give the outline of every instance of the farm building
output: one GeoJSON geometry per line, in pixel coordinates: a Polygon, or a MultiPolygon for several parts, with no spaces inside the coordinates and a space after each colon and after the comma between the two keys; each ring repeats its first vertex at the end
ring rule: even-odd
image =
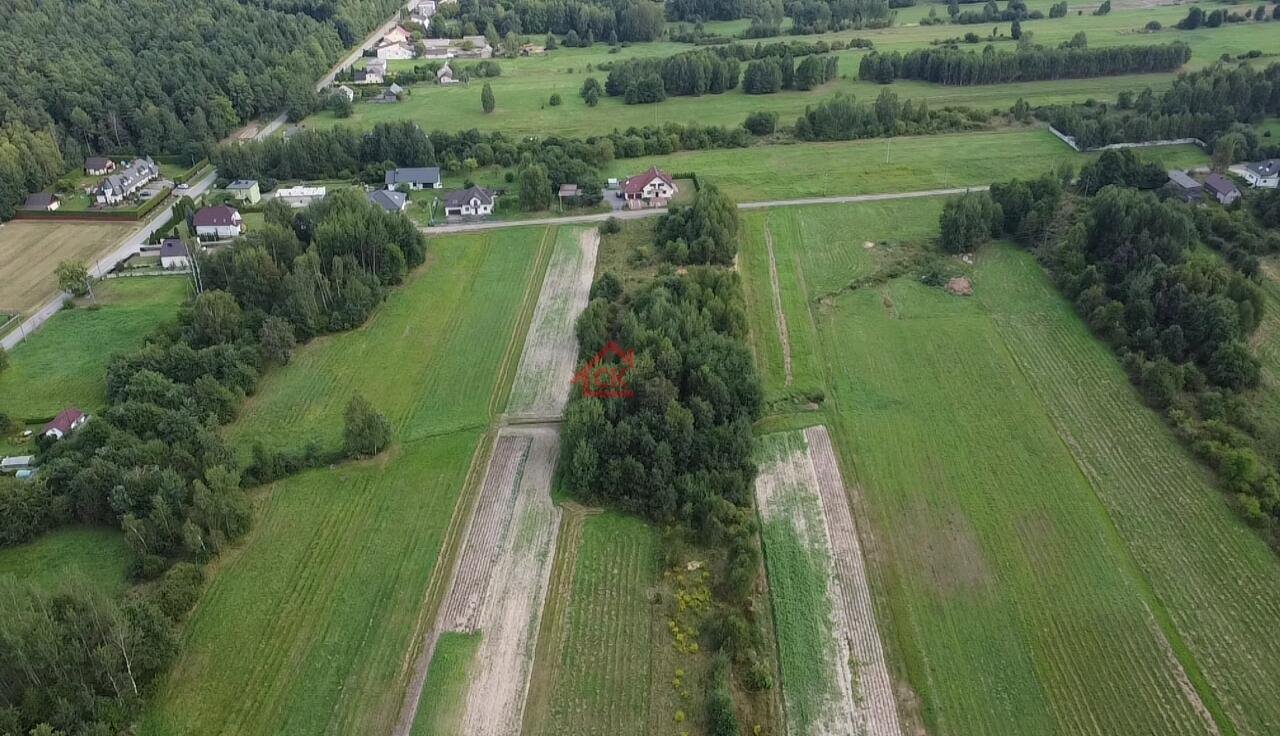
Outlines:
{"type": "Polygon", "coordinates": [[[116,205],[138,192],[147,184],[159,176],[159,169],[150,158],[139,159],[133,161],[116,173],[106,176],[94,190],[95,201],[100,205],[116,205]]]}
{"type": "Polygon", "coordinates": [[[1168,172],[1169,180],[1166,186],[1172,195],[1187,202],[1199,202],[1203,197],[1203,188],[1201,184],[1185,172],[1176,170],[1168,172]]]}
{"type": "Polygon", "coordinates": [[[0,459],[0,473],[16,473],[30,468],[34,463],[35,458],[31,455],[23,455],[21,456],[10,456],[0,459]]]}
{"type": "Polygon", "coordinates": [[[403,87],[393,83],[388,88],[369,100],[371,103],[395,103],[400,101],[402,94],[406,91],[403,87]]]}
{"type": "Polygon", "coordinates": [[[243,229],[243,220],[238,211],[231,207],[223,205],[202,208],[195,213],[192,221],[197,237],[203,239],[224,239],[238,237],[243,229]]]}
{"type": "Polygon", "coordinates": [[[180,238],[166,238],[161,243],[159,254],[161,266],[165,269],[186,269],[191,267],[188,248],[180,238]]]}
{"type": "Polygon", "coordinates": [[[374,190],[368,193],[369,201],[388,212],[403,212],[407,205],[407,197],[404,193],[391,190],[374,190]]]}
{"type": "Polygon", "coordinates": [[[403,186],[413,190],[438,189],[442,187],[439,167],[417,167],[415,168],[399,168],[386,171],[384,175],[384,182],[387,189],[393,189],[403,186]]]}
{"type": "Polygon", "coordinates": [[[42,431],[43,436],[60,440],[83,425],[90,418],[77,408],[71,407],[58,413],[53,420],[46,424],[42,431]]]}
{"type": "Polygon", "coordinates": [[[496,196],[493,192],[478,186],[474,186],[468,189],[449,193],[444,197],[444,209],[446,217],[474,217],[492,215],[496,196]]]}
{"type": "Polygon", "coordinates": [[[237,180],[232,182],[226,187],[226,191],[230,193],[237,201],[242,201],[252,204],[258,203],[261,199],[260,188],[258,182],[254,180],[237,180]]]}
{"type": "Polygon", "coordinates": [[[109,158],[100,156],[93,156],[86,158],[84,168],[86,174],[93,176],[104,176],[112,172],[116,167],[116,163],[109,158]]]}
{"type": "Polygon", "coordinates": [[[1230,171],[1239,175],[1252,187],[1263,188],[1275,188],[1280,187],[1280,159],[1271,159],[1266,161],[1246,163],[1231,167],[1230,171]]]}
{"type": "Polygon", "coordinates": [[[473,36],[464,36],[458,44],[452,47],[452,56],[459,58],[472,58],[487,59],[492,57],[493,48],[482,34],[473,36]]]}
{"type": "Polygon", "coordinates": [[[398,42],[380,45],[375,52],[378,59],[385,60],[406,60],[414,58],[414,53],[413,46],[406,42],[398,42]]]}
{"type": "Polygon", "coordinates": [[[1228,205],[1237,200],[1241,195],[1234,183],[1217,173],[1212,173],[1205,179],[1204,188],[1206,196],[1211,196],[1221,204],[1228,205]]]}
{"type": "Polygon", "coordinates": [[[284,188],[276,190],[276,198],[293,208],[304,208],[313,202],[323,199],[326,195],[326,188],[321,186],[299,186],[284,188]]]}
{"type": "Polygon", "coordinates": [[[27,197],[21,209],[28,211],[55,211],[59,208],[61,203],[59,199],[55,194],[42,192],[32,194],[27,197]]]}
{"type": "Polygon", "coordinates": [[[446,59],[451,58],[452,54],[450,48],[452,42],[448,39],[423,39],[421,42],[422,51],[421,56],[425,59],[446,59]]]}
{"type": "Polygon", "coordinates": [[[649,207],[665,207],[669,199],[679,191],[670,175],[652,166],[647,172],[627,178],[620,183],[619,196],[626,200],[629,208],[634,209],[649,207]]]}

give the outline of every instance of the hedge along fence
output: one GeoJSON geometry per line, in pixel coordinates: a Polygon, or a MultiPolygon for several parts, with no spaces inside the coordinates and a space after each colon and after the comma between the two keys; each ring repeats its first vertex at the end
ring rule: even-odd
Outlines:
{"type": "Polygon", "coordinates": [[[174,177],[173,180],[176,184],[182,184],[190,181],[210,166],[209,160],[205,158],[199,161],[186,171],[174,177]]]}
{"type": "Polygon", "coordinates": [[[119,209],[108,211],[96,211],[88,210],[71,212],[51,211],[29,211],[21,210],[15,213],[13,220],[81,221],[90,221],[125,222],[142,220],[168,199],[174,189],[166,188],[159,193],[134,209],[119,209]]]}

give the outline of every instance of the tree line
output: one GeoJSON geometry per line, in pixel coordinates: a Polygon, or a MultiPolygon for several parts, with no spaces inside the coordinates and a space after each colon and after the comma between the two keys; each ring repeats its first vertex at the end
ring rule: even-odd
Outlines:
{"type": "Polygon", "coordinates": [[[554,34],[566,37],[566,45],[588,45],[595,42],[644,42],[658,40],[665,29],[662,7],[646,0],[616,0],[612,2],[592,2],[584,0],[504,0],[482,3],[475,0],[461,0],[457,3],[441,4],[427,31],[428,36],[444,38],[484,34],[492,43],[513,33],[517,37],[526,34],[554,34]],[[576,43],[567,40],[570,35],[576,43]]]}
{"type": "Polygon", "coordinates": [[[791,33],[799,35],[806,34],[817,34],[854,29],[888,27],[892,22],[894,15],[887,0],[792,0],[784,5],[786,15],[793,19],[791,33]]]}
{"type": "Polygon", "coordinates": [[[1122,142],[1135,142],[1193,137],[1210,142],[1237,123],[1246,123],[1264,116],[1280,114],[1280,64],[1273,63],[1261,69],[1245,64],[1236,65],[1216,64],[1205,69],[1178,76],[1169,89],[1157,94],[1148,87],[1138,94],[1120,93],[1115,104],[1099,103],[1049,106],[1038,110],[1036,114],[1059,130],[1074,137],[1082,147],[1093,147],[1122,142]]]}
{"type": "Polygon", "coordinates": [[[703,94],[719,94],[737,87],[741,72],[737,58],[729,58],[706,49],[677,53],[667,58],[636,58],[613,64],[604,83],[605,92],[610,96],[623,97],[627,104],[660,102],[668,96],[699,96],[703,94]]]}
{"type": "Polygon", "coordinates": [[[785,89],[810,90],[835,78],[838,71],[838,56],[808,56],[803,58],[797,66],[791,56],[773,56],[748,63],[743,80],[743,91],[748,94],[770,94],[785,89]]]}
{"type": "Polygon", "coordinates": [[[1249,342],[1262,320],[1266,298],[1248,274],[1251,261],[1228,255],[1225,261],[1197,250],[1204,244],[1228,254],[1235,250],[1260,255],[1280,249],[1280,237],[1267,232],[1259,216],[1278,195],[1268,194],[1256,208],[1192,208],[1174,199],[1161,199],[1156,190],[1166,179],[1159,167],[1125,151],[1107,151],[1085,168],[1072,189],[1051,175],[1030,181],[994,183],[989,193],[973,194],[948,204],[943,213],[944,242],[955,231],[972,234],[968,242],[947,244],[964,250],[1001,233],[1034,250],[1057,284],[1092,330],[1112,347],[1135,385],[1150,404],[1162,411],[1182,441],[1216,471],[1244,516],[1252,523],[1275,530],[1280,522],[1280,478],[1275,457],[1266,453],[1247,393],[1260,383],[1260,365],[1249,342]]]}
{"type": "MultiPolygon", "coordinates": [[[[118,526],[133,554],[132,575],[142,580],[160,579],[159,596],[187,562],[205,562],[248,531],[252,514],[244,485],[304,468],[294,456],[278,457],[255,448],[253,463],[244,474],[220,433],[266,370],[288,363],[298,341],[363,324],[389,288],[425,259],[425,239],[403,215],[387,213],[368,202],[359,191],[340,191],[298,213],[276,201],[266,206],[266,224],[233,248],[197,258],[198,295],[180,310],[175,321],[160,326],[139,350],[112,358],[106,373],[106,409],[78,430],[59,442],[40,438],[37,480],[0,489],[0,538],[12,545],[56,525],[76,523],[118,526]]],[[[42,611],[42,593],[19,589],[17,598],[4,600],[4,610],[22,614],[0,640],[0,669],[18,667],[22,676],[5,677],[0,685],[0,727],[16,718],[22,733],[43,722],[69,733],[116,733],[135,712],[146,687],[176,653],[178,639],[169,624],[189,608],[195,597],[171,610],[162,597],[156,604],[163,618],[145,604],[117,606],[83,593],[57,594],[71,606],[91,606],[101,628],[75,641],[51,641],[46,637],[77,620],[71,610],[42,611]]],[[[362,400],[354,398],[345,415],[344,447],[326,451],[325,460],[379,452],[390,441],[390,426],[362,400]]]]}
{"type": "Polygon", "coordinates": [[[986,112],[972,109],[947,107],[936,111],[929,108],[927,101],[900,100],[892,90],[884,89],[871,104],[859,101],[851,94],[839,93],[815,106],[807,107],[805,112],[795,123],[794,132],[796,139],[808,141],[834,141],[900,135],[915,135],[972,130],[984,127],[990,119],[986,112]]]}
{"type": "Polygon", "coordinates": [[[999,52],[990,47],[981,54],[952,48],[926,48],[907,52],[873,53],[862,57],[859,66],[859,79],[888,83],[899,77],[950,85],[972,85],[1173,71],[1190,59],[1190,47],[1180,42],[1161,45],[1125,46],[1094,48],[1060,48],[1026,47],[1013,52],[999,52]]]}

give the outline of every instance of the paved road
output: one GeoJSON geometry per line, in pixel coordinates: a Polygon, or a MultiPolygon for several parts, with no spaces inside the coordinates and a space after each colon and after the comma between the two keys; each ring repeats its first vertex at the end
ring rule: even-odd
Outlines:
{"type": "MultiPolygon", "coordinates": [[[[117,264],[140,250],[155,226],[167,221],[172,215],[175,196],[170,204],[142,223],[111,252],[99,258],[89,266],[90,276],[100,278],[117,264]]],[[[0,346],[7,350],[11,349],[29,335],[60,310],[70,295],[59,293],[23,321],[19,326],[0,338],[0,346]]],[[[183,190],[175,190],[174,195],[197,197],[213,185],[217,172],[211,172],[198,182],[183,190]]]]}
{"type": "MultiPolygon", "coordinates": [[[[648,209],[537,219],[462,223],[420,228],[425,234],[441,234],[488,230],[515,227],[572,224],[599,222],[615,217],[622,220],[636,219],[666,214],[667,208],[648,209]]],[[[919,191],[774,200],[740,203],[737,207],[742,210],[809,205],[871,202],[962,194],[971,191],[986,191],[988,186],[924,190],[919,191]]]]}

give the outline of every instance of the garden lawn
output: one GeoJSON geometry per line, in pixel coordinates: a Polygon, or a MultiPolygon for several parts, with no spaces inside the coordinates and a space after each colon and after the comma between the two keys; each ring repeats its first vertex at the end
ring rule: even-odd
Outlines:
{"type": "Polygon", "coordinates": [[[174,318],[179,307],[187,297],[191,284],[185,277],[121,277],[100,282],[94,286],[98,307],[93,307],[87,299],[79,300],[80,307],[59,312],[11,352],[11,366],[0,374],[0,411],[20,419],[46,420],[67,406],[76,406],[86,411],[95,411],[104,406],[106,368],[112,356],[140,347],[145,337],[161,323],[174,318]]]}
{"type": "Polygon", "coordinates": [[[64,585],[77,586],[89,586],[111,596],[119,595],[127,586],[126,571],[132,556],[119,530],[97,527],[61,527],[60,528],[41,535],[31,542],[13,547],[0,548],[0,576],[8,575],[42,590],[56,590],[64,585]]]}
{"type": "MultiPolygon", "coordinates": [[[[977,296],[965,299],[920,285],[909,275],[851,290],[842,286],[891,264],[880,245],[933,240],[937,213],[908,202],[795,209],[799,231],[777,213],[768,213],[777,258],[799,264],[790,277],[780,268],[782,288],[802,293],[783,300],[789,325],[814,324],[813,334],[793,334],[793,351],[816,345],[826,397],[818,416],[832,427],[864,530],[882,632],[897,678],[916,692],[903,710],[935,734],[1007,733],[1080,734],[1204,733],[1211,716],[1221,733],[1272,734],[1280,723],[1280,707],[1263,693],[1280,685],[1280,648],[1262,633],[1280,627],[1280,563],[1262,541],[1238,520],[1212,482],[1170,435],[1160,418],[1142,406],[1109,350],[1091,337],[1030,256],[1008,246],[989,246],[972,269],[951,261],[972,276],[977,296]],[[877,247],[858,254],[866,240],[877,247]]],[[[771,398],[778,392],[777,340],[768,293],[757,220],[749,218],[742,259],[757,357],[771,398]]]]}

